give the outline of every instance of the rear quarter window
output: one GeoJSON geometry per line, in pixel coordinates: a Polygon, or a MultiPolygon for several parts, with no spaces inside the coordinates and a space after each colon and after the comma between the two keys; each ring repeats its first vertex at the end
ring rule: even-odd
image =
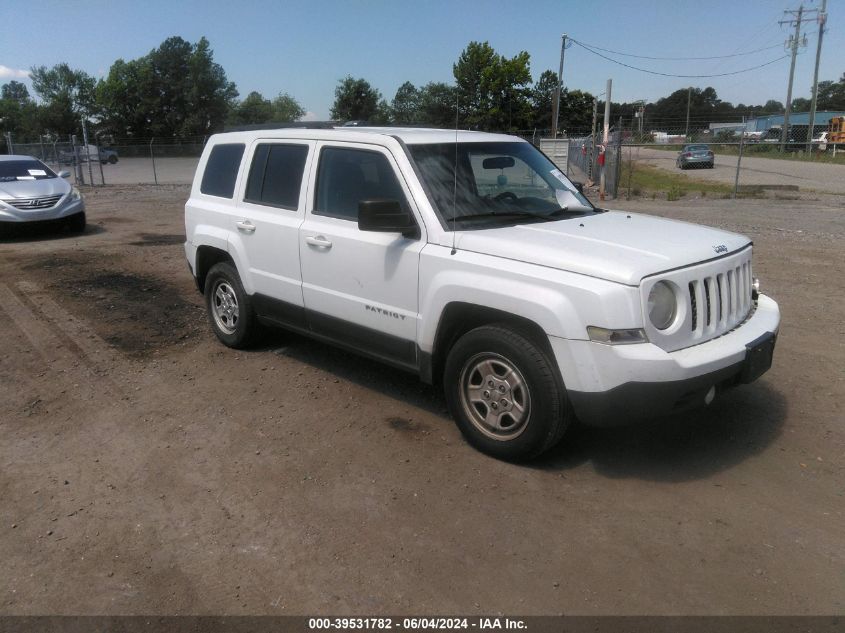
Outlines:
{"type": "Polygon", "coordinates": [[[233,197],[238,171],[245,148],[245,144],[220,144],[214,146],[207,161],[200,188],[201,193],[218,197],[229,198],[233,197]]]}
{"type": "Polygon", "coordinates": [[[256,149],[250,170],[245,197],[246,201],[259,204],[295,210],[298,206],[303,173],[309,147],[304,145],[260,144],[256,149]]]}

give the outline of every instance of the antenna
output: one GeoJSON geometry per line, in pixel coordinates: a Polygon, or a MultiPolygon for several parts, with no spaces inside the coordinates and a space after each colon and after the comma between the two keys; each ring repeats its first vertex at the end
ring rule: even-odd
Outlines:
{"type": "Polygon", "coordinates": [[[450,255],[456,255],[456,206],[457,184],[458,156],[458,136],[459,114],[459,94],[456,87],[456,100],[455,133],[455,157],[453,169],[454,180],[453,189],[452,211],[453,239],[452,249],[450,255]]]}

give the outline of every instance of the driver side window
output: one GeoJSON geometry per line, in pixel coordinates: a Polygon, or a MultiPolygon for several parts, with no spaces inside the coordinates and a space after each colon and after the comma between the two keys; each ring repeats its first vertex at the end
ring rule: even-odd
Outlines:
{"type": "Polygon", "coordinates": [[[363,200],[389,199],[398,200],[404,209],[408,208],[404,194],[392,167],[385,156],[379,152],[339,147],[326,147],[321,151],[317,177],[314,214],[354,221],[358,219],[358,203],[363,200]]]}

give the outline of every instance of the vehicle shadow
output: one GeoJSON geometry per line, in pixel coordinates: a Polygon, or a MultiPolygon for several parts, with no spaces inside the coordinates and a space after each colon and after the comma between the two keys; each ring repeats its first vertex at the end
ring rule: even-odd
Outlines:
{"type": "Polygon", "coordinates": [[[75,233],[68,231],[66,227],[61,226],[27,225],[22,224],[8,227],[0,227],[0,243],[40,242],[72,239],[104,233],[108,230],[100,224],[88,224],[82,233],[75,233]]]}
{"type": "Polygon", "coordinates": [[[708,407],[673,416],[615,428],[596,428],[577,425],[569,430],[561,444],[528,466],[544,470],[568,470],[590,463],[598,474],[613,478],[636,478],[655,481],[679,482],[704,478],[725,470],[763,451],[780,435],[788,410],[786,401],[778,391],[763,380],[751,385],[738,387],[722,394],[708,407]]]}
{"type": "Polygon", "coordinates": [[[376,391],[382,394],[443,418],[444,423],[451,424],[444,398],[440,389],[424,383],[415,375],[314,340],[292,332],[268,328],[259,344],[253,350],[270,352],[301,362],[345,380],[376,391]]]}
{"type": "MultiPolygon", "coordinates": [[[[611,478],[636,478],[655,481],[679,482],[700,479],[728,469],[763,451],[780,435],[789,408],[783,396],[765,381],[761,380],[751,385],[737,387],[722,394],[708,407],[668,417],[609,428],[588,427],[576,422],[568,431],[560,444],[541,457],[521,466],[544,471],[563,471],[591,465],[598,474],[611,478]]],[[[269,330],[258,349],[288,357],[405,403],[442,418],[444,424],[452,424],[441,388],[423,384],[416,376],[296,334],[278,330],[269,330]]]]}

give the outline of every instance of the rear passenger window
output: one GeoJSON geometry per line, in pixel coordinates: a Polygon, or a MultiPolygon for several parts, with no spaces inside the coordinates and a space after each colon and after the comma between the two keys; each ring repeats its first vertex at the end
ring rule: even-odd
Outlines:
{"type": "Polygon", "coordinates": [[[232,198],[234,191],[238,170],[245,148],[245,144],[220,144],[213,147],[206,165],[200,189],[201,193],[226,198],[232,198]]]}
{"type": "Polygon", "coordinates": [[[338,148],[324,148],[321,153],[317,181],[317,190],[314,214],[358,221],[358,203],[363,200],[382,199],[394,199],[399,201],[403,208],[407,209],[406,199],[393,169],[385,156],[378,152],[354,149],[338,148]]]}
{"type": "Polygon", "coordinates": [[[308,147],[304,145],[260,144],[256,149],[250,170],[245,196],[245,200],[254,203],[297,210],[298,206],[302,179],[308,151],[308,147]]]}

